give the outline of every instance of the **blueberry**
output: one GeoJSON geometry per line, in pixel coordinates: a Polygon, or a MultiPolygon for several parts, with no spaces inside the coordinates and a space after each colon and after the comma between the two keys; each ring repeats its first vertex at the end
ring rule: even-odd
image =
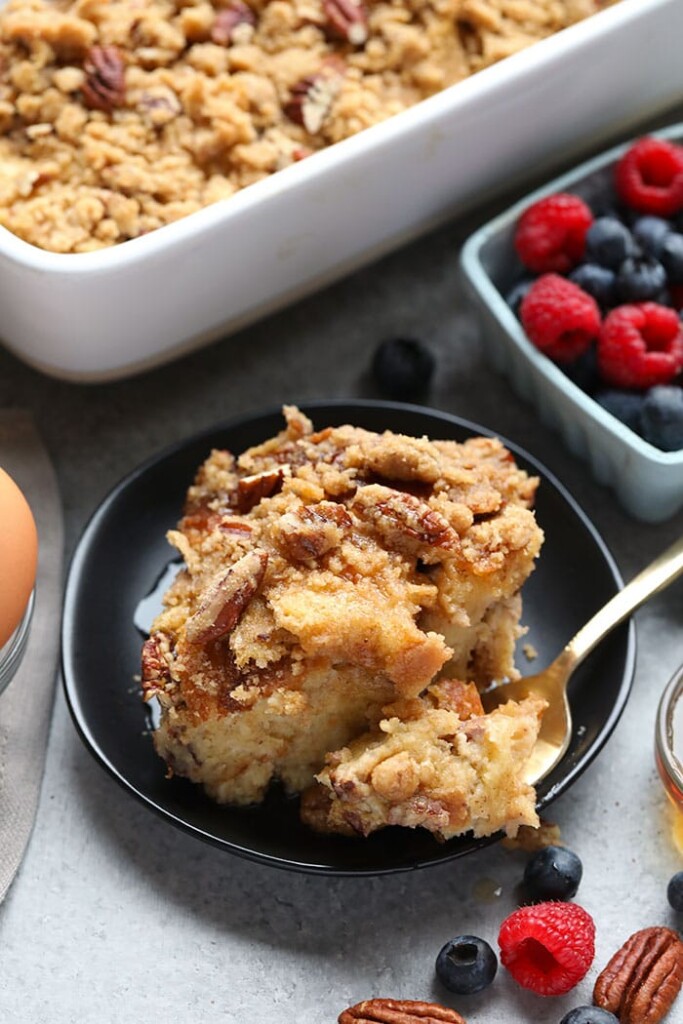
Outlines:
{"type": "Polygon", "coordinates": [[[680,386],[664,385],[651,388],[645,397],[642,412],[642,435],[647,441],[664,451],[676,451],[683,448],[683,390],[680,386]]]}
{"type": "Polygon", "coordinates": [[[671,307],[673,307],[673,302],[672,297],[670,291],[666,288],[665,288],[657,294],[653,300],[655,302],[660,305],[671,307]]]}
{"type": "Polygon", "coordinates": [[[562,1019],[560,1024],[619,1024],[618,1018],[610,1012],[595,1006],[580,1006],[568,1012],[562,1019]]]}
{"type": "Polygon", "coordinates": [[[605,410],[636,433],[641,433],[641,422],[645,396],[637,392],[613,389],[604,391],[596,394],[595,399],[605,410]]]}
{"type": "Polygon", "coordinates": [[[666,272],[670,284],[678,285],[683,283],[683,235],[671,232],[667,235],[664,241],[661,249],[660,260],[666,272]]]}
{"type": "Polygon", "coordinates": [[[494,979],[498,965],[497,957],[489,944],[484,940],[472,935],[460,935],[445,944],[436,958],[436,973],[439,980],[449,991],[463,995],[476,993],[487,987],[494,979]]]}
{"type": "Polygon", "coordinates": [[[617,217],[605,216],[595,220],[589,229],[586,235],[585,253],[588,260],[615,270],[629,257],[637,256],[638,248],[629,230],[617,217]]]}
{"type": "Polygon", "coordinates": [[[526,891],[532,898],[542,900],[560,900],[572,898],[578,890],[583,870],[580,858],[571,850],[557,846],[548,846],[534,854],[527,863],[523,880],[526,891]]]}
{"type": "Polygon", "coordinates": [[[654,216],[639,216],[632,226],[632,235],[642,250],[647,254],[659,260],[663,242],[672,229],[672,225],[664,219],[654,216]]]}
{"type": "Polygon", "coordinates": [[[613,270],[595,263],[582,263],[569,273],[569,279],[593,297],[601,306],[606,307],[613,304],[615,296],[615,274],[613,270]]]}
{"type": "Polygon", "coordinates": [[[667,275],[661,263],[648,256],[626,258],[617,271],[616,288],[618,297],[622,302],[633,303],[648,301],[654,301],[667,285],[667,275]]]}
{"type": "Polygon", "coordinates": [[[564,374],[584,392],[591,394],[600,387],[601,381],[598,370],[596,349],[593,345],[580,356],[572,362],[563,366],[564,374]]]}
{"type": "Polygon", "coordinates": [[[679,913],[683,912],[683,871],[680,871],[673,875],[669,882],[667,890],[667,896],[670,906],[679,913]]]}
{"type": "Polygon", "coordinates": [[[381,343],[376,350],[372,362],[372,375],[379,390],[388,397],[398,399],[409,399],[418,397],[426,391],[434,372],[436,363],[434,356],[424,344],[417,340],[400,338],[387,340],[381,343]]]}
{"type": "Polygon", "coordinates": [[[506,303],[513,311],[519,318],[519,308],[523,299],[533,283],[534,278],[523,278],[516,283],[511,289],[506,296],[506,303]]]}

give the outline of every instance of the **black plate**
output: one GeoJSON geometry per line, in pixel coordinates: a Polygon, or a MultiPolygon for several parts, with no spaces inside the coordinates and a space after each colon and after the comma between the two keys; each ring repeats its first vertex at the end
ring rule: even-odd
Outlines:
{"type": "MultiPolygon", "coordinates": [[[[63,625],[63,673],[70,710],[83,740],[100,763],[132,794],[169,821],[196,836],[242,856],[289,869],[330,874],[376,874],[406,870],[450,860],[481,848],[491,841],[461,837],[440,844],[424,830],[385,829],[364,840],[317,836],[299,823],[296,802],[275,791],[256,809],[221,808],[208,800],[199,787],[181,778],[165,779],[163,763],[153,751],[146,712],[133,678],[139,673],[141,637],[134,624],[135,609],[173,558],[164,533],[177,522],[187,486],[212,447],[225,447],[238,452],[275,434],[282,426],[281,413],[275,410],[222,425],[165,451],[130,474],[103,501],[86,528],[72,560],[66,591],[63,625]]],[[[521,465],[542,477],[536,508],[538,520],[547,535],[541,558],[524,591],[524,621],[538,655],[531,672],[549,662],[577,630],[623,584],[610,553],[584,513],[552,475],[522,450],[506,441],[521,465]]],[[[603,746],[626,704],[633,676],[635,643],[632,629],[625,624],[613,633],[579,670],[570,690],[575,722],[571,747],[559,767],[539,786],[539,807],[545,807],[571,785],[603,746]]],[[[391,429],[408,434],[462,440],[474,434],[489,434],[483,428],[455,417],[412,406],[372,402],[326,402],[304,406],[318,428],[350,422],[373,430],[391,429]]]]}

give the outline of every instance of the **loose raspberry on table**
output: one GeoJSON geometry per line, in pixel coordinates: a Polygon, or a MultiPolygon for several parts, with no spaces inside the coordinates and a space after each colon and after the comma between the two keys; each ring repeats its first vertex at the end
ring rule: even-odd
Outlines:
{"type": "Polygon", "coordinates": [[[602,326],[597,345],[599,371],[604,380],[613,387],[641,390],[671,382],[683,368],[683,329],[676,311],[655,303],[647,302],[618,307],[608,314],[602,326]]]}
{"type": "Polygon", "coordinates": [[[661,139],[646,136],[635,142],[617,163],[615,170],[615,186],[620,199],[635,210],[663,217],[671,216],[683,209],[683,147],[661,139]]]}
{"type": "Polygon", "coordinates": [[[557,363],[570,363],[584,353],[598,336],[601,326],[600,310],[595,300],[574,283],[556,274],[547,274],[538,278],[531,286],[520,305],[520,318],[527,335],[533,344],[557,363]]]}
{"type": "Polygon", "coordinates": [[[518,222],[514,239],[515,248],[525,266],[537,273],[557,272],[566,273],[580,262],[584,255],[586,234],[593,222],[593,214],[585,202],[575,195],[558,193],[540,200],[527,209],[518,222]]]}
{"type": "Polygon", "coordinates": [[[498,939],[501,951],[501,962],[521,986],[543,996],[562,995],[571,990],[586,974],[594,959],[595,926],[592,918],[582,907],[573,903],[544,902],[536,905],[523,907],[511,914],[502,924],[498,939]]]}

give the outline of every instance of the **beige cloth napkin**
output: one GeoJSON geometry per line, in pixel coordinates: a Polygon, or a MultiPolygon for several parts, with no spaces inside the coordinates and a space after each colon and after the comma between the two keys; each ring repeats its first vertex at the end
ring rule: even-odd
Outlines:
{"type": "Polygon", "coordinates": [[[57,668],[62,591],[63,532],[62,508],[54,468],[28,413],[0,410],[0,466],[8,472],[26,495],[36,520],[39,538],[39,560],[34,613],[28,644],[18,672],[0,698],[0,898],[2,902],[22,860],[33,826],[44,768],[57,668]]]}

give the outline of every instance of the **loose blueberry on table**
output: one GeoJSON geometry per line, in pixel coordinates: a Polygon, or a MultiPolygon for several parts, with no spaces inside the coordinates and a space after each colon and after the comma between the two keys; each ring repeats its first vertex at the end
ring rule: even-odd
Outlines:
{"type": "Polygon", "coordinates": [[[381,393],[387,397],[400,400],[408,400],[420,398],[426,393],[434,373],[436,361],[431,351],[421,341],[414,339],[399,338],[384,340],[377,348],[373,357],[371,370],[374,381],[381,393]]]}
{"type": "Polygon", "coordinates": [[[581,861],[577,854],[567,848],[558,846],[549,846],[540,850],[527,862],[523,879],[525,890],[530,897],[541,900],[570,900],[577,892],[581,881],[583,870],[581,861]]]}
{"type": "Polygon", "coordinates": [[[614,204],[609,213],[592,209],[580,196],[560,192],[536,202],[520,216],[514,239],[515,250],[524,268],[507,298],[531,342],[612,415],[651,444],[665,451],[683,450],[683,218],[683,145],[648,136],[633,143],[614,168],[614,204]]]}
{"type": "Polygon", "coordinates": [[[436,959],[436,974],[442,984],[450,991],[461,995],[478,993],[490,985],[496,975],[498,964],[497,957],[489,944],[483,939],[470,935],[461,935],[451,940],[442,947],[436,959]]]}
{"type": "Polygon", "coordinates": [[[679,913],[683,912],[683,871],[680,871],[673,875],[668,884],[667,893],[668,902],[672,908],[679,913]]]}
{"type": "Polygon", "coordinates": [[[610,1012],[595,1006],[581,1006],[569,1011],[562,1019],[560,1024],[619,1024],[618,1018],[610,1012]]]}

